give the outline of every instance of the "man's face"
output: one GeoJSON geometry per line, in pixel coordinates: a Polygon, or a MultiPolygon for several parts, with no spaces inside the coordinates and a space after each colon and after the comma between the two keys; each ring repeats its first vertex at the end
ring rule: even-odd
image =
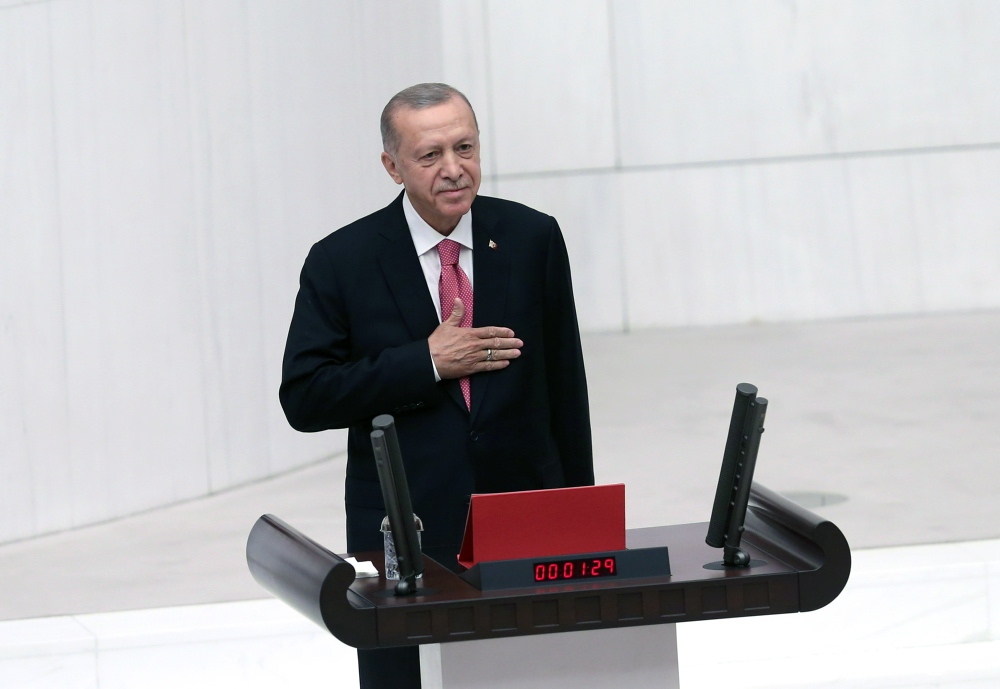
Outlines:
{"type": "Polygon", "coordinates": [[[478,192],[481,180],[479,136],[471,109],[460,97],[453,97],[446,102],[423,109],[400,108],[393,114],[393,121],[401,142],[395,157],[383,151],[381,159],[388,173],[397,184],[403,184],[414,208],[428,224],[442,234],[447,235],[454,229],[460,219],[469,209],[478,192]]]}

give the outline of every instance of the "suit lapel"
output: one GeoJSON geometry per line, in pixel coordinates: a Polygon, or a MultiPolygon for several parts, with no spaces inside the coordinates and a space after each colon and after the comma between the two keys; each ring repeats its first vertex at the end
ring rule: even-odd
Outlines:
{"type": "MultiPolygon", "coordinates": [[[[378,257],[380,266],[401,315],[413,339],[425,339],[440,323],[427,287],[424,276],[403,211],[402,192],[388,208],[390,218],[380,232],[384,243],[378,257]]],[[[457,380],[446,380],[441,383],[454,402],[465,411],[466,405],[457,380]]]]}
{"type": "Polygon", "coordinates": [[[377,259],[404,321],[414,339],[425,338],[439,324],[433,302],[426,288],[426,283],[402,209],[402,195],[388,208],[390,219],[380,231],[384,242],[377,259]]]}
{"type": "MultiPolygon", "coordinates": [[[[510,261],[503,224],[496,215],[482,208],[482,204],[473,204],[473,226],[474,302],[473,327],[503,325],[508,289],[510,261]]],[[[481,406],[493,374],[487,373],[473,376],[471,390],[471,418],[475,418],[481,406]]]]}
{"type": "MultiPolygon", "coordinates": [[[[378,258],[381,269],[407,327],[414,339],[426,338],[439,324],[432,300],[425,287],[425,280],[402,209],[402,193],[387,209],[389,218],[380,233],[384,243],[378,258]]],[[[473,224],[474,300],[473,327],[503,324],[508,288],[510,258],[505,250],[506,246],[504,228],[498,216],[473,204],[473,224]]],[[[487,390],[491,374],[473,376],[472,388],[471,418],[475,417],[487,390]]],[[[465,403],[457,380],[447,380],[442,383],[456,404],[465,410],[465,403]]]]}

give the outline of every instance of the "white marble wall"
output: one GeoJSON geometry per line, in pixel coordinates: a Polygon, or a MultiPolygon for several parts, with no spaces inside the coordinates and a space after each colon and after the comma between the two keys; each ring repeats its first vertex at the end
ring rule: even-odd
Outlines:
{"type": "MultiPolygon", "coordinates": [[[[1000,203],[995,181],[1000,158],[1000,74],[1000,5],[981,1],[765,2],[654,0],[486,0],[465,13],[461,45],[474,47],[473,67],[446,61],[444,72],[458,83],[486,82],[492,181],[496,192],[549,211],[562,220],[574,262],[581,321],[590,331],[1000,307],[1000,203]]],[[[465,4],[458,0],[443,0],[446,9],[465,4]]]]}
{"type": "Polygon", "coordinates": [[[441,77],[440,23],[435,2],[397,3],[293,1],[57,0],[0,4],[0,323],[0,543],[119,516],[213,492],[291,468],[343,450],[343,434],[301,435],[287,427],[277,401],[281,354],[302,261],[312,241],[389,200],[397,191],[379,164],[378,114],[391,93],[415,81],[441,77]]]}
{"type": "Polygon", "coordinates": [[[424,0],[420,2],[181,0],[0,0],[0,319],[0,542],[85,524],[217,491],[342,450],[342,435],[302,436],[288,429],[275,400],[281,353],[299,267],[309,245],[329,231],[383,204],[396,191],[378,164],[377,115],[388,96],[411,82],[444,79],[464,90],[476,105],[484,135],[485,191],[527,202],[560,218],[571,253],[582,325],[589,331],[1000,307],[1000,47],[1000,5],[980,0],[777,2],[647,0],[424,0]]]}

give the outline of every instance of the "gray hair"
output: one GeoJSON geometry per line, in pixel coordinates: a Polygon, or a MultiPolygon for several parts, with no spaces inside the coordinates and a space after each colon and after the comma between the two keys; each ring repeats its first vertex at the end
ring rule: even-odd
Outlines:
{"type": "Polygon", "coordinates": [[[457,96],[461,98],[469,107],[478,132],[478,122],[471,104],[464,94],[449,85],[441,83],[422,83],[404,89],[391,98],[382,111],[380,122],[381,135],[384,151],[395,157],[401,142],[399,133],[395,128],[392,120],[396,112],[403,107],[419,110],[444,103],[457,96]]]}

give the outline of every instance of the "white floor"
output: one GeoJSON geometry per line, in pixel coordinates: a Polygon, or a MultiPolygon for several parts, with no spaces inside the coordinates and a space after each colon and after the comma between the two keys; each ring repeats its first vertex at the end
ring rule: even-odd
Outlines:
{"type": "MultiPolygon", "coordinates": [[[[855,565],[848,588],[831,606],[815,613],[678,625],[682,687],[718,687],[733,681],[745,687],[999,687],[1000,671],[1000,509],[995,496],[1000,480],[1000,403],[1000,312],[821,323],[736,326],[585,337],[598,481],[626,483],[628,526],[707,521],[736,383],[754,382],[771,404],[755,478],[780,492],[845,496],[846,501],[813,508],[840,526],[854,549],[855,565]]],[[[0,688],[229,687],[349,687],[357,683],[353,652],[265,594],[247,573],[243,548],[256,516],[271,511],[335,551],[343,551],[342,456],[334,455],[309,467],[260,484],[108,524],[0,546],[0,688]]]]}
{"type": "Polygon", "coordinates": [[[195,689],[296,687],[302,689],[358,686],[355,650],[338,643],[328,634],[274,599],[170,608],[46,618],[0,623],[0,685],[6,689],[195,689]]]}

